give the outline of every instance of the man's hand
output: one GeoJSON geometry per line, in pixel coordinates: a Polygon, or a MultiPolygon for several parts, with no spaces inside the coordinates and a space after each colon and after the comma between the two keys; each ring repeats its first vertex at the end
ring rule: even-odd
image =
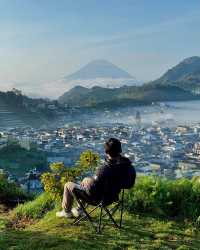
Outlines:
{"type": "Polygon", "coordinates": [[[87,177],[83,179],[80,185],[82,186],[80,187],[86,188],[90,186],[91,186],[94,181],[95,180],[91,177],[87,177]]]}

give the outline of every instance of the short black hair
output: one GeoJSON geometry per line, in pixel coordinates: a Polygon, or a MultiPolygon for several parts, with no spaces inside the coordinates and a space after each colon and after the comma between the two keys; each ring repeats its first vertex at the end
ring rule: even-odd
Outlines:
{"type": "Polygon", "coordinates": [[[111,157],[115,157],[119,155],[122,151],[121,143],[118,139],[114,138],[110,138],[109,140],[105,142],[104,146],[105,150],[105,153],[110,155],[111,157]]]}

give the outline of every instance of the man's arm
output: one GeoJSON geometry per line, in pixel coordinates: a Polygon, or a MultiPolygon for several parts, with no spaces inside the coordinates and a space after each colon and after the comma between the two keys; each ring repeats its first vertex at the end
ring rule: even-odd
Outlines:
{"type": "Polygon", "coordinates": [[[81,183],[80,182],[81,187],[86,189],[90,187],[92,184],[93,186],[93,184],[95,180],[93,177],[87,177],[83,179],[81,183]]]}
{"type": "Polygon", "coordinates": [[[94,181],[93,185],[94,189],[96,187],[98,188],[100,186],[104,186],[106,182],[108,174],[108,171],[107,166],[104,165],[104,166],[99,167],[96,172],[96,173],[93,177],[94,181]]]}
{"type": "Polygon", "coordinates": [[[106,167],[102,166],[98,168],[94,176],[90,177],[85,177],[80,184],[83,188],[86,188],[92,185],[98,185],[98,183],[102,183],[100,182],[104,181],[105,177],[105,168],[106,167]]]}

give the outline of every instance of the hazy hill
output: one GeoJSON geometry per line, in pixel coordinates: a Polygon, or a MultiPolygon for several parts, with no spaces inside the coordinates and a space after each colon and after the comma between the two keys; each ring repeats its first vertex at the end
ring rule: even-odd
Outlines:
{"type": "Polygon", "coordinates": [[[193,57],[187,58],[181,62],[177,65],[167,71],[163,76],[156,80],[152,82],[152,84],[165,85],[174,85],[183,88],[183,89],[195,92],[196,91],[200,88],[200,57],[195,56],[193,57]]]}
{"type": "Polygon", "coordinates": [[[85,88],[76,87],[69,91],[59,98],[59,102],[67,104],[70,106],[75,106],[104,107],[109,106],[109,107],[129,105],[148,104],[152,102],[162,101],[183,100],[188,100],[196,98],[193,94],[175,86],[156,86],[147,85],[140,87],[133,87],[135,86],[130,87],[124,86],[125,87],[111,89],[98,87],[93,87],[89,89],[85,88]]]}
{"type": "Polygon", "coordinates": [[[62,103],[67,103],[76,101],[73,99],[79,100],[81,99],[90,92],[90,89],[80,86],[76,86],[70,90],[62,95],[59,99],[59,102],[62,103]],[[67,102],[65,101],[68,100],[67,102]]]}

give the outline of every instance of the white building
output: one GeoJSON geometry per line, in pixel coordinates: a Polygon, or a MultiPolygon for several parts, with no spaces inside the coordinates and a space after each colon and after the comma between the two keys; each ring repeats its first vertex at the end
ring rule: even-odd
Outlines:
{"type": "Polygon", "coordinates": [[[19,145],[23,148],[27,150],[30,150],[31,146],[31,141],[29,137],[24,137],[26,136],[19,138],[19,145]]]}

